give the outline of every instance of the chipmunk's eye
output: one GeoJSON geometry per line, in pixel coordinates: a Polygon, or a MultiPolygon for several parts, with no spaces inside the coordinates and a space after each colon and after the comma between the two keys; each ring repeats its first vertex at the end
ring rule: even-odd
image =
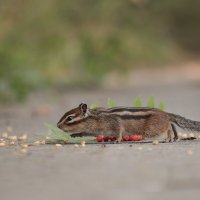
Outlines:
{"type": "Polygon", "coordinates": [[[74,118],[72,116],[68,116],[66,120],[69,121],[70,121],[74,118]]]}

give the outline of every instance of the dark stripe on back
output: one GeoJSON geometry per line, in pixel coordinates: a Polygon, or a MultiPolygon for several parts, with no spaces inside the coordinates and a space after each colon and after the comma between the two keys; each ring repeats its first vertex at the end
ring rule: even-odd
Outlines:
{"type": "Polygon", "coordinates": [[[126,111],[131,112],[140,112],[151,111],[154,109],[150,108],[130,108],[132,107],[128,108],[126,107],[124,108],[115,108],[109,109],[105,111],[102,112],[106,112],[110,113],[121,112],[126,111]]]}
{"type": "Polygon", "coordinates": [[[150,114],[146,115],[114,115],[124,120],[138,120],[147,119],[153,114],[150,114]]]}

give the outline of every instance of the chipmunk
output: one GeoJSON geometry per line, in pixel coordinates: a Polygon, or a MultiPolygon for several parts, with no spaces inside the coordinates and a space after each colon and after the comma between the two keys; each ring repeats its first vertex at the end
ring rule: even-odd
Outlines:
{"type": "Polygon", "coordinates": [[[200,132],[200,122],[190,120],[175,114],[165,112],[161,110],[154,108],[143,107],[139,108],[131,107],[124,107],[104,108],[100,108],[89,109],[86,103],[81,103],[78,107],[71,110],[67,112],[62,116],[56,126],[66,132],[70,132],[72,137],[90,136],[105,135],[113,135],[117,137],[117,141],[120,142],[123,135],[133,134],[142,135],[143,138],[147,137],[151,137],[158,136],[166,132],[167,134],[167,141],[172,142],[178,140],[178,135],[175,126],[176,125],[183,129],[189,130],[191,131],[200,132]]]}

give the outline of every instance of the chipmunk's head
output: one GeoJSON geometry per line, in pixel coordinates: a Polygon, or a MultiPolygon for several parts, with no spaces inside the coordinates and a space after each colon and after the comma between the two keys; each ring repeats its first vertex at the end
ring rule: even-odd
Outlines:
{"type": "Polygon", "coordinates": [[[71,110],[65,113],[61,118],[57,124],[57,127],[61,129],[66,132],[77,132],[82,131],[84,127],[82,122],[87,118],[88,114],[88,109],[87,104],[81,103],[78,107],[71,110]]]}

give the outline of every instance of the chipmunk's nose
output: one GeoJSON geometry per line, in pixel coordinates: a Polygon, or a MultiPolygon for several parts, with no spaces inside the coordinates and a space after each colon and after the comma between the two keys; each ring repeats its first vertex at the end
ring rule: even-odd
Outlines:
{"type": "Polygon", "coordinates": [[[57,125],[58,128],[61,128],[61,123],[58,122],[57,125]]]}

